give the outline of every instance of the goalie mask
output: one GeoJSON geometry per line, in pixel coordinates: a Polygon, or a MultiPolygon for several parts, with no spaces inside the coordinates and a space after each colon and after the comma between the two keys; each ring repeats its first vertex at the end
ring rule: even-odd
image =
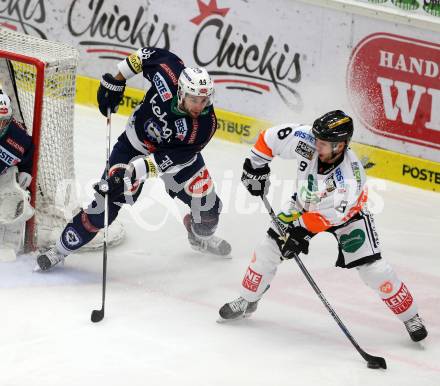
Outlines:
{"type": "Polygon", "coordinates": [[[208,105],[213,104],[214,84],[209,74],[205,68],[200,68],[186,67],[181,73],[178,80],[178,102],[181,106],[186,95],[209,97],[208,105]]]}
{"type": "Polygon", "coordinates": [[[12,108],[10,100],[8,96],[4,93],[2,89],[0,89],[0,133],[2,132],[5,127],[7,127],[12,118],[12,108]]]}

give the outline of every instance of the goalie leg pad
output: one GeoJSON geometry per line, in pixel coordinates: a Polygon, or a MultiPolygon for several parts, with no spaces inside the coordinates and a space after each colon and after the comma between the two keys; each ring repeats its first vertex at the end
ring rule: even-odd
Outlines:
{"type": "Polygon", "coordinates": [[[397,275],[389,263],[382,259],[381,259],[369,264],[365,264],[361,266],[357,267],[360,276],[364,283],[375,291],[392,312],[401,320],[405,321],[415,316],[418,312],[417,305],[410,291],[397,275]]]}
{"type": "MultiPolygon", "coordinates": [[[[12,255],[11,250],[15,254],[19,252],[22,248],[23,244],[24,230],[24,223],[15,223],[17,224],[0,225],[0,250],[3,249],[5,250],[4,254],[6,255],[6,250],[9,250],[8,256],[12,255]]],[[[0,255],[0,260],[3,260],[1,256],[0,255]]],[[[9,258],[6,260],[10,260],[9,258]]]]}

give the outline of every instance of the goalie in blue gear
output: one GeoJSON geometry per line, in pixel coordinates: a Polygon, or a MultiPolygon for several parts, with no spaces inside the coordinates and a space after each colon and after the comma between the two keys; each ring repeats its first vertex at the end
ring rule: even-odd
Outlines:
{"type": "Polygon", "coordinates": [[[13,260],[22,247],[25,222],[32,217],[34,212],[29,203],[30,194],[27,190],[32,180],[31,174],[32,170],[33,150],[32,139],[27,133],[24,127],[13,118],[13,113],[10,99],[0,87],[0,259],[7,260],[13,260]]]}

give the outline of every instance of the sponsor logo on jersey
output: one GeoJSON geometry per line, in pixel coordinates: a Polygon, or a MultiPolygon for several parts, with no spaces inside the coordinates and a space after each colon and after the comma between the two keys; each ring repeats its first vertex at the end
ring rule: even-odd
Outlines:
{"type": "Polygon", "coordinates": [[[341,235],[339,242],[343,251],[350,253],[353,253],[357,251],[364,244],[366,236],[364,231],[360,229],[356,229],[354,230],[348,234],[341,235]]]}
{"type": "Polygon", "coordinates": [[[156,51],[148,48],[143,48],[139,50],[139,56],[144,60],[148,60],[156,51]]]}
{"type": "Polygon", "coordinates": [[[172,131],[169,127],[168,129],[167,113],[162,111],[159,105],[157,105],[156,100],[158,94],[154,94],[152,98],[150,100],[151,108],[153,113],[158,119],[162,124],[162,133],[161,135],[162,139],[166,140],[172,135],[172,131]]]}
{"type": "Polygon", "coordinates": [[[362,182],[360,169],[359,164],[358,162],[352,162],[351,165],[352,169],[357,185],[357,189],[359,192],[362,188],[362,182]]]}
{"type": "Polygon", "coordinates": [[[82,242],[82,240],[80,236],[76,230],[72,227],[68,227],[64,233],[63,238],[66,247],[69,249],[69,247],[74,247],[78,245],[82,242]]]}
{"type": "Polygon", "coordinates": [[[130,67],[133,71],[133,72],[137,74],[141,72],[142,72],[142,64],[141,60],[137,54],[135,53],[128,56],[127,60],[130,67]]]}
{"type": "Polygon", "coordinates": [[[199,125],[198,121],[197,119],[193,119],[192,122],[192,131],[188,142],[189,144],[193,144],[195,141],[198,133],[199,125]]]}
{"type": "Polygon", "coordinates": [[[431,41],[424,41],[404,36],[380,32],[367,36],[359,42],[352,52],[347,72],[347,87],[354,109],[365,127],[375,133],[385,137],[430,148],[440,149],[440,67],[438,38],[431,41]]]}
{"type": "Polygon", "coordinates": [[[300,198],[304,203],[311,204],[316,204],[320,202],[322,198],[326,196],[326,192],[319,193],[318,190],[317,182],[312,174],[308,174],[307,181],[307,186],[303,184],[299,190],[299,194],[300,198]]]}
{"type": "Polygon", "coordinates": [[[190,196],[199,198],[208,195],[213,189],[214,185],[211,177],[206,167],[204,167],[197,173],[186,183],[184,188],[186,193],[190,196]]]}
{"type": "Polygon", "coordinates": [[[184,140],[187,134],[188,129],[187,125],[186,120],[185,118],[181,118],[175,121],[175,126],[177,131],[176,134],[176,138],[177,138],[182,141],[184,140]]]}
{"type": "Polygon", "coordinates": [[[336,189],[336,183],[334,179],[333,174],[330,174],[324,181],[324,182],[326,186],[326,191],[330,193],[336,189]]]}
{"type": "Polygon", "coordinates": [[[5,142],[15,149],[20,152],[21,155],[23,155],[25,151],[24,147],[16,142],[13,138],[8,137],[5,142]]]}
{"type": "Polygon", "coordinates": [[[400,314],[406,311],[410,308],[413,303],[413,298],[411,294],[403,282],[401,286],[396,294],[389,298],[383,300],[388,307],[396,314],[400,314]]]}
{"type": "Polygon", "coordinates": [[[168,100],[172,99],[172,94],[168,86],[168,85],[163,77],[160,73],[156,72],[152,79],[161,98],[164,102],[168,100]]]}
{"type": "Polygon", "coordinates": [[[295,130],[294,136],[303,139],[312,144],[315,144],[315,137],[309,133],[303,132],[305,131],[298,130],[296,132],[295,130]]]}
{"type": "Polygon", "coordinates": [[[166,73],[171,80],[174,85],[177,85],[178,83],[178,79],[176,75],[172,69],[166,64],[165,63],[161,63],[160,66],[166,73]]]}
{"type": "Polygon", "coordinates": [[[16,156],[0,145],[0,161],[2,161],[8,165],[9,166],[14,166],[18,164],[18,163],[22,160],[16,156]]]}
{"type": "Polygon", "coordinates": [[[249,267],[248,268],[243,279],[242,283],[243,287],[249,290],[249,291],[256,292],[258,289],[262,279],[262,275],[256,272],[249,267]]]}
{"type": "Polygon", "coordinates": [[[344,178],[342,174],[341,168],[339,167],[335,170],[334,174],[336,178],[336,179],[339,183],[339,185],[344,185],[344,178]]]}
{"type": "Polygon", "coordinates": [[[302,141],[299,141],[295,151],[297,153],[303,157],[309,160],[311,160],[315,151],[313,147],[309,146],[309,145],[302,141]]]}

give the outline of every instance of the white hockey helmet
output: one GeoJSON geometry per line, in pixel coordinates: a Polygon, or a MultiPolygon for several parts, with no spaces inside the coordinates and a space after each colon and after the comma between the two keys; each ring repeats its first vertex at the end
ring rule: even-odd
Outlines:
{"type": "Polygon", "coordinates": [[[211,78],[209,74],[205,68],[190,67],[186,67],[181,73],[178,80],[178,99],[179,105],[181,105],[186,95],[199,96],[205,96],[209,97],[208,105],[211,105],[213,102],[214,88],[214,83],[211,78]]]}
{"type": "Polygon", "coordinates": [[[0,132],[8,125],[12,117],[12,109],[11,102],[8,96],[4,93],[2,89],[0,87],[0,132]]]}

